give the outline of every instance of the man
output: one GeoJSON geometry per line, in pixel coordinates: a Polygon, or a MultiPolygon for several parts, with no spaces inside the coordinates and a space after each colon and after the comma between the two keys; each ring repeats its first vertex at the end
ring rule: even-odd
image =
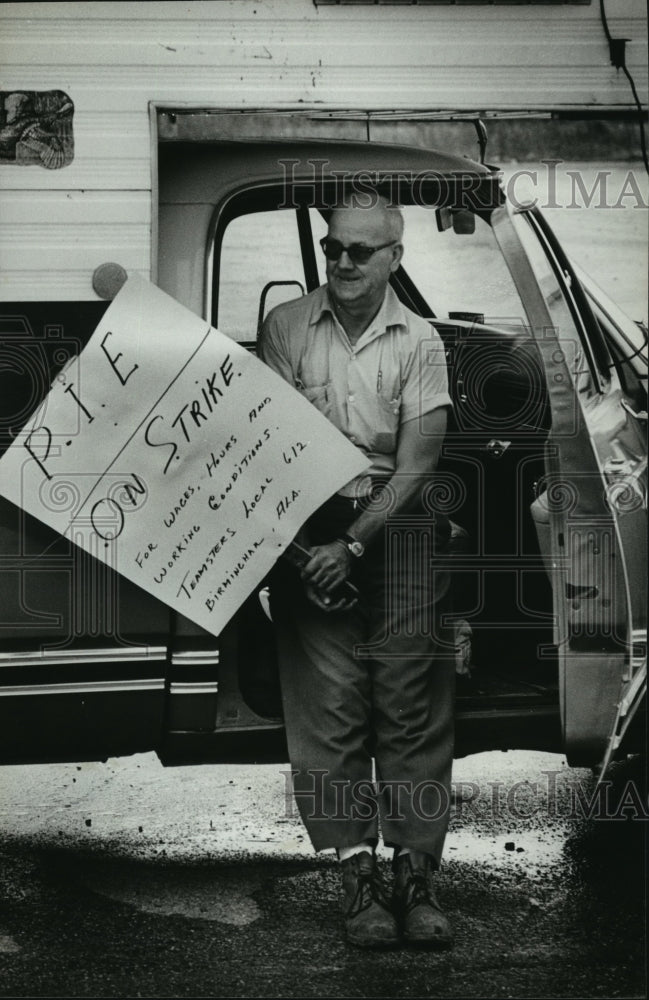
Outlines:
{"type": "Polygon", "coordinates": [[[449,585],[446,574],[431,572],[431,559],[448,538],[448,521],[426,511],[425,503],[446,427],[446,410],[450,403],[442,342],[430,324],[402,306],[388,282],[403,256],[403,216],[379,196],[371,207],[336,207],[323,246],[328,284],[300,299],[276,307],[267,318],[260,337],[260,357],[303,394],[369,457],[369,473],[348,484],[309,519],[298,538],[313,553],[301,575],[280,560],[271,582],[271,606],[276,627],[283,703],[296,800],[316,851],[335,847],[341,862],[347,939],[360,947],[390,947],[400,940],[431,947],[451,944],[451,928],[432,891],[432,873],[439,865],[447,824],[452,756],[454,667],[451,647],[441,641],[439,606],[449,585]],[[374,859],[379,812],[384,843],[395,848],[393,906],[389,907],[374,859]],[[339,589],[350,582],[359,590],[355,601],[339,589]],[[372,785],[374,757],[377,783],[372,785]]]}

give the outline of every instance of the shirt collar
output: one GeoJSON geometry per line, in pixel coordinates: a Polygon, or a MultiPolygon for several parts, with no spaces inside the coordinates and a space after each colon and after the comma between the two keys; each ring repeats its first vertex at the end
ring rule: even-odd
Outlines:
{"type": "MultiPolygon", "coordinates": [[[[391,327],[400,326],[407,329],[407,323],[403,306],[393,289],[388,285],[384,300],[377,314],[363,335],[364,337],[371,332],[375,334],[382,333],[391,327]]],[[[320,321],[324,314],[328,313],[335,319],[335,312],[329,294],[328,287],[326,284],[319,287],[314,294],[315,301],[309,325],[315,325],[320,321]]]]}

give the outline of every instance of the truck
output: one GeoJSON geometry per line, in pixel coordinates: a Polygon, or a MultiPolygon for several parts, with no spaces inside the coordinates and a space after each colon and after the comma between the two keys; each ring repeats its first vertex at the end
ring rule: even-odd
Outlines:
{"type": "MultiPolygon", "coordinates": [[[[0,141],[0,243],[3,259],[0,359],[3,452],[89,337],[124,281],[141,274],[250,351],[270,306],[314,289],[325,280],[319,245],[334,199],[351,187],[389,193],[406,216],[407,257],[392,282],[401,301],[432,322],[444,340],[454,407],[452,421],[429,499],[431,516],[442,509],[454,524],[450,565],[458,644],[471,632],[475,670],[459,667],[456,754],[526,747],[564,752],[570,764],[605,770],[612,759],[642,746],[646,689],[646,328],[630,319],[573,264],[538,207],[509,199],[499,168],[487,161],[488,122],[590,118],[638,122],[646,106],[646,12],[640,2],[353,3],[313,0],[227,0],[201,3],[10,3],[3,5],[3,72],[0,141]],[[430,131],[440,123],[463,123],[472,157],[430,145],[430,131]]],[[[103,759],[155,749],[163,763],[287,760],[272,629],[263,588],[252,594],[219,636],[211,635],[0,496],[0,760],[5,763],[103,759]]],[[[62,490],[51,503],[72,503],[62,490]]]]}

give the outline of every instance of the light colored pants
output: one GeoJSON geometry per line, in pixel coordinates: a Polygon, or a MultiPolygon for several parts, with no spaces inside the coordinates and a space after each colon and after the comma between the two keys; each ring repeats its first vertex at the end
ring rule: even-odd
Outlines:
{"type": "MultiPolygon", "coordinates": [[[[387,523],[386,532],[355,565],[353,579],[362,597],[351,611],[325,614],[306,599],[296,571],[281,560],[271,579],[271,606],[276,629],[283,704],[296,801],[315,850],[347,846],[366,840],[377,842],[380,827],[385,844],[425,851],[439,864],[448,822],[453,742],[454,657],[451,632],[443,634],[439,624],[448,585],[446,574],[434,574],[430,568],[435,546],[430,520],[420,516],[387,523]],[[373,783],[373,757],[377,776],[373,783]]],[[[356,516],[348,502],[335,497],[316,516],[311,539],[319,543],[338,536],[356,516]]]]}

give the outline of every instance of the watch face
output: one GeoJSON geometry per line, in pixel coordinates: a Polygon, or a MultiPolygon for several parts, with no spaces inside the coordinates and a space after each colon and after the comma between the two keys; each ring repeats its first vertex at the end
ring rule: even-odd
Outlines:
{"type": "Polygon", "coordinates": [[[361,542],[357,541],[349,542],[349,548],[353,555],[358,557],[362,555],[364,551],[364,547],[361,542]]]}

